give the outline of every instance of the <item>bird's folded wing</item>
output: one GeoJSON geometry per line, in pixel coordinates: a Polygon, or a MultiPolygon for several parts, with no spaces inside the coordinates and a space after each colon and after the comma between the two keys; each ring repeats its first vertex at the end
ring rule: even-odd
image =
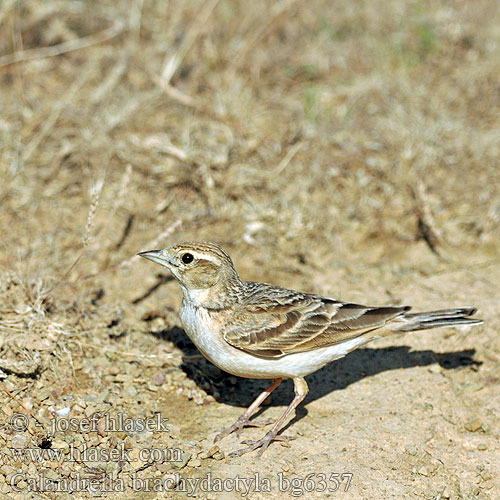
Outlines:
{"type": "Polygon", "coordinates": [[[269,290],[262,290],[261,293],[248,294],[246,301],[235,311],[223,329],[223,337],[231,346],[265,357],[279,357],[286,354],[302,352],[334,345],[361,336],[381,327],[389,320],[405,313],[410,307],[371,307],[350,303],[345,303],[310,294],[304,294],[281,288],[269,286],[269,290]]]}

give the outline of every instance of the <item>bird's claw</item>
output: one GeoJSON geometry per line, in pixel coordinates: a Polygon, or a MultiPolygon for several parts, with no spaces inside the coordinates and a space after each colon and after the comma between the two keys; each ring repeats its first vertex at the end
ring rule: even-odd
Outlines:
{"type": "Polygon", "coordinates": [[[232,426],[220,429],[218,434],[214,437],[214,443],[222,439],[235,431],[237,437],[239,437],[244,427],[262,427],[268,425],[272,423],[272,419],[262,420],[258,421],[240,417],[232,426]]]}
{"type": "Polygon", "coordinates": [[[257,454],[259,458],[267,448],[272,441],[281,441],[286,442],[295,439],[295,436],[278,435],[274,432],[270,431],[261,439],[257,441],[249,440],[242,441],[242,445],[243,444],[249,445],[247,447],[239,450],[234,451],[229,454],[229,457],[241,456],[242,455],[260,448],[257,454]]]}

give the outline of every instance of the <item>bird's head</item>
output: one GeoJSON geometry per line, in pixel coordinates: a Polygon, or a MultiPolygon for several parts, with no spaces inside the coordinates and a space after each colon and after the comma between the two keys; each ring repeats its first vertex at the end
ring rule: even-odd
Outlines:
{"type": "Polygon", "coordinates": [[[138,253],[140,256],[166,267],[177,279],[183,291],[185,298],[191,300],[197,305],[208,307],[217,307],[212,304],[220,302],[225,295],[231,295],[230,291],[241,283],[230,256],[218,244],[207,242],[182,242],[161,250],[155,250],[138,253]]]}

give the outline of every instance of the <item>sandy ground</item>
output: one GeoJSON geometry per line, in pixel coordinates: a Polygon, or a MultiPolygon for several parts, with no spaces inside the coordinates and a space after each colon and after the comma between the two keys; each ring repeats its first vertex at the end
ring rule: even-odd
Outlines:
{"type": "MultiPolygon", "coordinates": [[[[343,2],[283,0],[276,2],[122,0],[116,2],[14,1],[0,3],[0,377],[0,496],[8,499],[161,498],[208,498],[497,499],[500,495],[500,349],[498,299],[500,276],[500,118],[498,72],[500,10],[494,0],[467,2],[343,2]],[[286,445],[274,442],[262,456],[227,457],[246,439],[260,438],[265,429],[248,428],[213,445],[217,429],[231,424],[268,382],[231,377],[201,358],[183,332],[177,312],[182,292],[166,271],[134,256],[138,251],[159,248],[184,239],[215,240],[229,251],[243,279],[270,283],[370,305],[409,304],[416,310],[475,305],[486,323],[468,330],[437,329],[378,340],[308,377],[311,391],[284,432],[296,438],[286,445]]],[[[278,418],[294,394],[289,380],[276,391],[256,418],[278,418]]]]}

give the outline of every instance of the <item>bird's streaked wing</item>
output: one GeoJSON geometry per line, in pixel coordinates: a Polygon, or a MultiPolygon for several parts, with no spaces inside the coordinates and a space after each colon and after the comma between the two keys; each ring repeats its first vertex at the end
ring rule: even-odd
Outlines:
{"type": "Polygon", "coordinates": [[[288,354],[302,352],[334,345],[366,334],[385,325],[390,320],[405,313],[410,307],[369,307],[363,305],[343,302],[260,283],[246,282],[247,291],[240,305],[231,315],[231,320],[223,329],[223,337],[228,343],[237,348],[263,357],[278,357],[288,354]]]}

